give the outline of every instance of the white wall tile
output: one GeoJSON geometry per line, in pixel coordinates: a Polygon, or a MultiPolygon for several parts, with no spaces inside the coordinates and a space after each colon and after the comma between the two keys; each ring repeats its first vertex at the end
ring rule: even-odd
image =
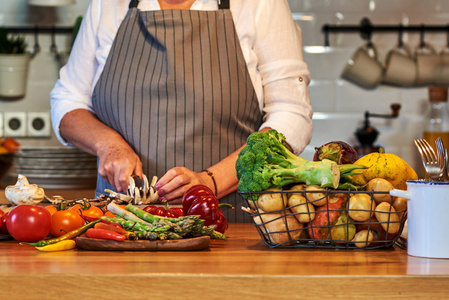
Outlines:
{"type": "Polygon", "coordinates": [[[339,78],[342,71],[346,63],[347,59],[351,57],[354,50],[353,48],[338,48],[332,47],[331,52],[321,53],[314,53],[308,52],[309,47],[305,47],[304,58],[308,65],[313,79],[332,79],[339,78]]]}
{"type": "Polygon", "coordinates": [[[335,85],[334,80],[312,80],[309,86],[309,92],[312,106],[314,111],[319,112],[335,112],[335,107],[334,94],[335,96],[334,85],[335,85]]]}
{"type": "Polygon", "coordinates": [[[374,113],[382,113],[390,111],[390,105],[398,100],[399,88],[385,86],[381,86],[373,90],[367,90],[357,86],[354,84],[342,79],[337,81],[336,90],[336,97],[335,99],[337,112],[363,112],[367,110],[374,113]]]}
{"type": "Polygon", "coordinates": [[[310,145],[314,147],[317,147],[325,143],[332,141],[344,141],[354,146],[358,143],[354,135],[355,130],[361,125],[359,124],[363,117],[356,114],[351,114],[343,113],[339,114],[335,113],[316,113],[313,120],[314,126],[313,136],[310,145]]]}

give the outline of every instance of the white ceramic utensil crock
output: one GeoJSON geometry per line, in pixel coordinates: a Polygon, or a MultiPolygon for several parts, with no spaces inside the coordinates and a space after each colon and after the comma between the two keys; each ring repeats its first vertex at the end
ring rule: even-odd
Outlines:
{"type": "Polygon", "coordinates": [[[408,227],[407,250],[408,254],[412,256],[431,258],[442,258],[449,259],[449,182],[430,182],[419,180],[407,181],[407,191],[394,189],[390,191],[390,195],[409,199],[407,209],[408,227]]]}

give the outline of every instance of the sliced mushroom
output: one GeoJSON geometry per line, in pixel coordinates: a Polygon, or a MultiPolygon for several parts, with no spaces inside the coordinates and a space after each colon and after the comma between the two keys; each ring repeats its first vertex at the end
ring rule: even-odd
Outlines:
{"type": "Polygon", "coordinates": [[[109,189],[105,189],[104,191],[109,194],[109,198],[110,197],[117,199],[121,201],[128,202],[128,203],[135,199],[127,195],[119,193],[109,189]]]}
{"type": "Polygon", "coordinates": [[[158,201],[159,200],[159,196],[157,191],[155,187],[156,184],[158,180],[158,178],[157,176],[153,176],[150,186],[149,193],[149,195],[146,200],[146,203],[154,203],[158,201]]]}

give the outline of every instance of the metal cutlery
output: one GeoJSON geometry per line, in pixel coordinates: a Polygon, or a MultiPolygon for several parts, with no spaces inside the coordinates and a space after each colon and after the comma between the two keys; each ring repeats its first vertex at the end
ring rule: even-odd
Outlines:
{"type": "Polygon", "coordinates": [[[447,173],[446,173],[449,181],[449,164],[448,153],[447,149],[445,149],[445,153],[446,169],[447,173]]]}
{"type": "Polygon", "coordinates": [[[443,167],[443,174],[441,180],[442,178],[445,182],[448,178],[447,167],[447,152],[445,148],[444,144],[441,138],[439,138],[441,137],[437,138],[435,142],[436,146],[438,159],[440,163],[443,167]]]}
{"type": "Polygon", "coordinates": [[[428,142],[424,139],[415,139],[414,141],[420,153],[427,176],[430,181],[436,181],[442,178],[445,168],[438,159],[438,158],[433,149],[428,142]]]}

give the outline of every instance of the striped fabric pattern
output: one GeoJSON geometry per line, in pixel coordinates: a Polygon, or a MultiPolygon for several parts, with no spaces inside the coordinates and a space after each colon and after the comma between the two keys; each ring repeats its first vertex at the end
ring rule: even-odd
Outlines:
{"type": "MultiPolygon", "coordinates": [[[[103,72],[94,90],[93,99],[94,108],[100,120],[120,133],[141,157],[145,174],[150,177],[154,175],[160,177],[172,167],[183,166],[198,172],[220,161],[246,142],[247,136],[258,128],[262,119],[257,100],[235,30],[230,10],[206,11],[184,10],[141,11],[131,8],[119,29],[103,72]]],[[[226,215],[231,221],[245,222],[239,208],[226,215]]],[[[239,206],[240,197],[234,194],[222,200],[239,206]]],[[[106,188],[112,188],[99,177],[97,191],[101,193],[106,188]]]]}

